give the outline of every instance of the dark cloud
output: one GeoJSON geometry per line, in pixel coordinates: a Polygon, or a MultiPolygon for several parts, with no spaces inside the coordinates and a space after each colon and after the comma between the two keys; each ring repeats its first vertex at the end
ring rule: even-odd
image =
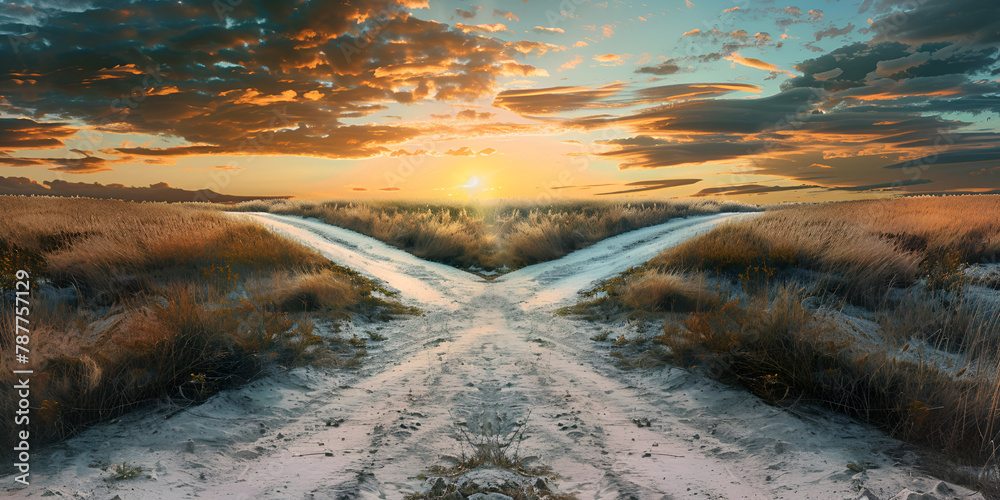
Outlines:
{"type": "Polygon", "coordinates": [[[694,197],[717,196],[732,196],[760,194],[797,190],[822,188],[820,186],[812,185],[780,186],[756,184],[739,184],[702,189],[693,195],[694,197]]]}
{"type": "Polygon", "coordinates": [[[794,24],[813,23],[823,19],[824,16],[823,11],[816,9],[811,9],[804,13],[801,8],[794,6],[788,6],[783,8],[769,7],[762,9],[764,14],[775,16],[775,24],[780,27],[787,27],[794,24]]]}
{"type": "Polygon", "coordinates": [[[954,74],[941,76],[912,78],[901,80],[881,79],[870,82],[867,86],[850,88],[839,92],[835,94],[835,99],[849,99],[861,101],[901,101],[906,102],[908,98],[914,97],[942,99],[949,100],[961,97],[972,96],[993,96],[1000,93],[1000,84],[988,81],[980,82],[973,82],[963,75],[954,74]]]}
{"type": "Polygon", "coordinates": [[[518,16],[511,12],[505,11],[498,9],[493,9],[492,15],[495,17],[503,17],[509,20],[514,21],[520,21],[518,16]]]}
{"type": "Polygon", "coordinates": [[[926,0],[918,2],[903,2],[899,0],[877,0],[874,5],[879,15],[873,17],[873,24],[865,31],[874,33],[877,40],[891,39],[911,44],[918,44],[926,42],[953,41],[984,46],[1000,43],[1000,18],[997,14],[997,6],[995,2],[978,0],[926,0]]]}
{"type": "Polygon", "coordinates": [[[50,170],[76,174],[88,174],[112,170],[110,164],[128,161],[128,157],[111,160],[95,156],[91,152],[74,149],[69,152],[80,156],[61,158],[31,157],[15,157],[0,151],[0,165],[14,167],[30,167],[34,166],[49,167],[50,170]]]}
{"type": "Polygon", "coordinates": [[[52,122],[39,122],[25,118],[0,118],[0,148],[9,149],[34,149],[57,148],[64,145],[62,140],[75,134],[77,130],[68,126],[64,123],[52,122]]]}
{"type": "Polygon", "coordinates": [[[631,189],[626,189],[610,192],[597,193],[598,196],[627,194],[657,190],[668,188],[693,184],[701,181],[703,179],[664,179],[662,180],[651,180],[631,182],[624,184],[631,189]]]}
{"type": "Polygon", "coordinates": [[[183,202],[201,201],[223,203],[232,203],[260,199],[280,199],[291,198],[288,196],[237,196],[221,194],[207,189],[195,191],[169,187],[166,183],[158,183],[145,187],[129,187],[119,184],[104,185],[99,183],[70,182],[59,180],[39,182],[23,177],[0,177],[0,195],[23,195],[69,197],[84,197],[104,199],[119,199],[128,201],[183,202]]]}
{"type": "MultiPolygon", "coordinates": [[[[754,173],[797,179],[805,183],[794,187],[749,185],[704,190],[703,195],[718,193],[737,194],[813,188],[858,192],[909,189],[954,191],[969,187],[971,178],[985,188],[1000,186],[1000,175],[993,173],[1000,156],[1000,135],[985,127],[971,132],[969,122],[952,119],[951,112],[978,114],[1000,110],[1000,85],[991,77],[999,73],[996,46],[982,43],[997,32],[985,33],[996,23],[995,7],[979,9],[986,20],[963,25],[972,33],[965,34],[953,27],[944,2],[929,0],[918,7],[939,13],[934,21],[925,17],[926,27],[900,25],[908,36],[878,38],[872,42],[850,44],[794,66],[804,75],[786,81],[778,94],[756,99],[710,99],[703,95],[618,116],[606,115],[565,120],[568,125],[590,130],[600,128],[625,128],[637,135],[633,138],[599,142],[610,148],[593,155],[620,161],[619,168],[657,168],[721,161],[751,167],[754,173]]],[[[839,27],[832,25],[816,34],[816,41],[843,36],[855,30],[854,24],[839,27]]],[[[684,37],[745,39],[744,32],[694,31],[684,37]]],[[[886,20],[894,9],[892,2],[874,0],[875,19],[886,20]]],[[[790,7],[782,13],[794,23],[807,17],[800,9],[790,7]]],[[[819,21],[824,15],[815,9],[807,13],[810,21],[819,21]]],[[[715,59],[728,57],[725,52],[716,54],[715,59]]],[[[712,54],[698,57],[711,62],[712,54]]]]}
{"type": "Polygon", "coordinates": [[[759,86],[750,84],[742,84],[704,83],[702,84],[676,84],[648,87],[635,91],[633,101],[637,103],[657,103],[663,101],[672,101],[721,96],[733,92],[744,92],[757,93],[761,91],[759,86]]]}
{"type": "Polygon", "coordinates": [[[613,84],[598,88],[561,86],[555,87],[504,91],[499,93],[492,105],[521,114],[528,115],[552,114],[562,112],[585,109],[610,109],[637,105],[721,95],[736,91],[759,92],[759,86],[744,84],[730,84],[707,83],[703,84],[677,84],[651,87],[630,91],[622,84],[613,84]]]}
{"type": "Polygon", "coordinates": [[[851,109],[858,112],[875,112],[894,111],[904,113],[931,113],[935,114],[960,112],[975,115],[991,112],[1000,114],[1000,100],[993,96],[964,96],[953,99],[945,99],[937,98],[933,99],[917,98],[896,100],[889,102],[880,102],[869,104],[854,105],[851,109]]]}
{"type": "Polygon", "coordinates": [[[14,167],[33,166],[44,165],[44,163],[35,158],[24,158],[14,157],[4,152],[0,152],[0,165],[14,167]]]}
{"type": "Polygon", "coordinates": [[[731,160],[755,154],[763,148],[772,149],[785,149],[779,145],[770,145],[760,142],[751,143],[712,141],[676,143],[644,136],[606,141],[605,144],[618,147],[611,151],[599,153],[599,157],[618,160],[622,162],[618,165],[618,169],[643,168],[659,168],[684,165],[700,164],[705,162],[731,160]]]}
{"type": "Polygon", "coordinates": [[[703,189],[693,195],[694,197],[715,196],[732,196],[766,194],[778,192],[813,189],[827,191],[848,191],[859,192],[870,191],[893,190],[907,186],[927,184],[933,182],[928,179],[911,179],[868,185],[829,187],[812,184],[807,184],[787,186],[766,185],[753,183],[723,186],[703,189]]]}
{"type": "MultiPolygon", "coordinates": [[[[771,34],[765,32],[752,33],[742,29],[724,31],[716,29],[706,30],[695,29],[682,35],[682,40],[686,40],[703,45],[707,43],[719,44],[721,54],[727,54],[745,48],[753,47],[758,48],[769,46],[772,42],[771,34]]],[[[685,60],[693,59],[697,60],[699,56],[681,58],[685,60]]]]}
{"type": "Polygon", "coordinates": [[[798,87],[813,87],[836,91],[869,85],[870,77],[899,79],[973,73],[984,71],[997,64],[998,49],[994,47],[971,49],[948,42],[923,44],[914,51],[908,45],[897,42],[884,42],[876,44],[855,43],[841,47],[819,57],[807,60],[795,65],[795,69],[804,75],[786,81],[782,86],[783,89],[798,87]],[[898,65],[897,70],[886,73],[888,61],[901,61],[911,57],[912,62],[923,61],[918,64],[898,65]],[[921,59],[913,58],[915,54],[925,54],[921,59]],[[879,64],[885,69],[879,74],[879,64]]]}
{"type": "Polygon", "coordinates": [[[279,153],[309,156],[341,158],[366,158],[391,152],[390,145],[401,143],[416,137],[421,133],[417,130],[405,127],[370,125],[360,125],[312,128],[300,123],[296,129],[288,129],[258,133],[243,138],[239,137],[218,141],[216,146],[182,146],[165,148],[121,147],[114,148],[118,153],[140,156],[240,155],[275,154],[279,153]]]}
{"type": "Polygon", "coordinates": [[[469,10],[465,10],[458,8],[455,9],[455,14],[460,17],[464,19],[471,19],[475,17],[479,9],[470,8],[469,10]]]}
{"type": "Polygon", "coordinates": [[[564,189],[577,189],[584,190],[597,187],[602,187],[619,185],[620,184],[608,183],[604,183],[600,184],[578,185],[561,186],[557,186],[549,188],[555,190],[564,189]]]}
{"type": "MultiPolygon", "coordinates": [[[[515,59],[524,55],[523,47],[412,16],[399,0],[356,0],[349,2],[305,2],[250,0],[219,12],[212,2],[138,0],[124,5],[110,0],[95,0],[76,9],[54,11],[39,26],[29,25],[32,18],[24,12],[0,11],[0,31],[16,34],[30,29],[33,35],[18,46],[16,56],[0,58],[0,92],[11,109],[30,110],[37,115],[82,122],[102,130],[174,136],[193,144],[160,151],[137,149],[132,154],[301,154],[339,158],[363,158],[391,151],[390,146],[421,134],[409,127],[347,126],[342,120],[363,117],[385,109],[388,102],[410,103],[422,100],[467,101],[494,94],[498,76],[537,76],[545,73],[515,59]]],[[[19,142],[0,148],[55,147],[72,132],[51,126],[50,133],[1,135],[12,124],[0,122],[0,140],[19,142]]]]}
{"type": "Polygon", "coordinates": [[[30,179],[22,177],[0,177],[0,194],[7,195],[50,195],[51,191],[46,185],[40,184],[30,179]]]}
{"type": "Polygon", "coordinates": [[[53,165],[50,170],[76,174],[88,174],[112,170],[109,160],[85,154],[82,158],[48,159],[42,160],[48,164],[53,165]]]}
{"type": "Polygon", "coordinates": [[[557,87],[501,91],[493,101],[493,106],[505,109],[521,114],[535,115],[556,113],[571,110],[607,107],[609,99],[619,94],[625,88],[619,84],[614,84],[597,88],[563,86],[557,87]]]}
{"type": "Polygon", "coordinates": [[[926,165],[938,165],[957,164],[979,162],[1000,162],[1000,146],[990,148],[954,151],[945,151],[935,154],[884,166],[883,169],[911,169],[926,165]]]}
{"type": "MultiPolygon", "coordinates": [[[[969,87],[966,78],[957,76],[893,81],[885,88],[862,87],[836,94],[810,88],[793,88],[772,96],[756,99],[696,99],[616,117],[597,117],[567,120],[568,124],[590,129],[611,127],[628,129],[638,134],[634,138],[600,141],[611,150],[594,153],[597,157],[619,160],[619,168],[660,168],[714,162],[724,162],[756,167],[758,173],[805,180],[826,178],[822,184],[839,187],[847,183],[861,190],[876,189],[870,179],[889,177],[886,182],[895,182],[891,175],[879,175],[879,167],[892,162],[891,158],[918,157],[944,148],[955,153],[986,149],[1000,143],[996,133],[958,133],[968,123],[930,115],[876,108],[884,100],[924,99],[939,94],[953,95],[978,91],[997,92],[996,83],[976,83],[969,87]],[[876,110],[856,110],[847,103],[871,98],[876,110]],[[816,169],[841,161],[850,165],[848,171],[841,166],[831,167],[818,176],[816,169]]],[[[949,161],[949,155],[940,155],[939,166],[949,161]]],[[[937,179],[947,175],[941,170],[932,176],[937,179]]]]}
{"type": "Polygon", "coordinates": [[[831,188],[838,190],[854,191],[858,192],[867,191],[890,190],[906,186],[918,185],[932,183],[932,179],[905,179],[896,181],[883,183],[863,185],[859,186],[850,186],[831,188]]]}
{"type": "Polygon", "coordinates": [[[675,60],[667,60],[655,65],[643,66],[635,70],[635,73],[659,75],[668,75],[676,73],[681,70],[681,67],[677,65],[675,60]]]}
{"type": "Polygon", "coordinates": [[[842,28],[832,27],[815,33],[815,41],[819,41],[826,37],[833,38],[845,35],[853,31],[856,27],[852,23],[848,23],[847,25],[842,28]]]}
{"type": "Polygon", "coordinates": [[[776,95],[755,99],[737,99],[693,100],[666,107],[651,108],[631,115],[609,118],[588,118],[572,120],[571,124],[587,128],[625,125],[644,133],[668,132],[672,133],[685,132],[705,134],[753,134],[788,127],[789,119],[816,109],[826,94],[816,89],[793,89],[776,95]]]}

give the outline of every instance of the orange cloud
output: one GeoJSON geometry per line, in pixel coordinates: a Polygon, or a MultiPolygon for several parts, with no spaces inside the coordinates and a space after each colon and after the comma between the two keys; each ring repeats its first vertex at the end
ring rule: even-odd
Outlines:
{"type": "Polygon", "coordinates": [[[794,77],[795,75],[789,71],[782,69],[776,65],[754,58],[748,58],[742,57],[738,52],[733,52],[723,58],[734,63],[753,68],[779,73],[782,73],[794,77]]]}
{"type": "Polygon", "coordinates": [[[280,102],[289,102],[294,100],[298,94],[293,90],[287,90],[275,95],[264,95],[255,89],[249,89],[239,97],[233,101],[236,104],[253,104],[259,106],[264,106],[280,102]]]}
{"type": "Polygon", "coordinates": [[[574,58],[561,65],[560,68],[562,70],[567,70],[575,68],[578,65],[583,62],[583,57],[577,54],[574,58]]]}
{"type": "Polygon", "coordinates": [[[460,23],[456,23],[454,27],[466,33],[473,32],[484,32],[488,33],[503,32],[511,32],[507,27],[507,26],[501,23],[472,25],[467,25],[460,23]]]}
{"type": "Polygon", "coordinates": [[[402,77],[418,77],[439,74],[448,70],[448,65],[444,64],[413,63],[411,64],[403,64],[392,66],[387,66],[376,68],[373,75],[377,78],[402,77]]]}
{"type": "Polygon", "coordinates": [[[493,16],[503,17],[509,20],[514,21],[520,21],[520,18],[512,12],[503,11],[498,9],[493,9],[493,16]]]}
{"type": "Polygon", "coordinates": [[[61,139],[70,137],[77,133],[77,129],[68,127],[65,123],[53,122],[44,123],[25,118],[0,118],[0,148],[19,149],[42,149],[57,148],[65,145],[61,139]]]}
{"type": "Polygon", "coordinates": [[[529,54],[535,51],[539,57],[550,51],[557,52],[565,49],[566,48],[549,43],[538,42],[532,41],[522,40],[515,42],[507,43],[505,46],[522,54],[529,54]]]}
{"type": "Polygon", "coordinates": [[[521,114],[549,114],[569,110],[593,107],[603,107],[599,104],[602,99],[614,96],[622,90],[623,86],[619,84],[614,84],[595,89],[587,87],[571,86],[502,91],[493,102],[494,106],[521,114]]]}

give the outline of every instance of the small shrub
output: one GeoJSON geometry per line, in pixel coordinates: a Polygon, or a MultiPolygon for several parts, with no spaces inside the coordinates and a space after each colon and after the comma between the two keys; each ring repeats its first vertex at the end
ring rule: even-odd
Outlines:
{"type": "Polygon", "coordinates": [[[961,293],[966,285],[972,281],[964,273],[966,267],[956,252],[946,254],[929,256],[921,265],[926,281],[925,286],[927,290],[961,293]]]}
{"type": "Polygon", "coordinates": [[[621,292],[621,299],[624,304],[635,309],[658,312],[663,311],[692,311],[697,310],[718,299],[714,293],[706,288],[704,281],[685,274],[673,272],[658,272],[654,271],[640,274],[627,282],[621,292]]]}
{"type": "Polygon", "coordinates": [[[117,481],[137,478],[145,471],[141,466],[127,463],[128,462],[123,462],[120,464],[114,464],[111,468],[112,475],[111,479],[117,481]]]}
{"type": "Polygon", "coordinates": [[[432,469],[437,473],[452,475],[484,466],[490,466],[530,475],[539,471],[525,467],[519,452],[520,446],[524,439],[530,414],[530,410],[522,419],[510,421],[498,413],[494,418],[486,418],[485,412],[479,416],[481,422],[478,428],[469,430],[464,424],[456,424],[455,428],[458,433],[461,451],[457,465],[447,469],[437,468],[432,469]]]}
{"type": "Polygon", "coordinates": [[[329,270],[324,270],[316,272],[296,274],[278,290],[276,300],[281,310],[292,312],[317,311],[343,311],[359,303],[361,297],[349,278],[329,270]]]}
{"type": "Polygon", "coordinates": [[[590,338],[593,341],[599,342],[603,342],[607,340],[607,339],[611,333],[610,331],[606,331],[601,333],[590,338]]]}

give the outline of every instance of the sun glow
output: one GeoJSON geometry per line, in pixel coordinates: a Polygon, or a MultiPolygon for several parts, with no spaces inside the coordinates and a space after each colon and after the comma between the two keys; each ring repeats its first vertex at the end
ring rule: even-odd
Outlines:
{"type": "Polygon", "coordinates": [[[458,186],[459,188],[468,190],[470,192],[478,190],[483,184],[482,180],[477,176],[473,176],[468,179],[464,185],[458,186]]]}

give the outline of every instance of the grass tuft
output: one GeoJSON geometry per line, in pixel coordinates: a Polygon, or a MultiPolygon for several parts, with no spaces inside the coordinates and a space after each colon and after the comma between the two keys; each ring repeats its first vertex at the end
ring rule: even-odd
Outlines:
{"type": "Polygon", "coordinates": [[[621,300],[625,305],[634,309],[656,312],[694,311],[704,307],[717,300],[717,295],[706,286],[704,279],[696,279],[689,275],[681,273],[656,271],[640,274],[627,282],[621,293],[621,300]]]}
{"type": "Polygon", "coordinates": [[[127,462],[123,462],[120,464],[113,464],[111,468],[112,475],[111,479],[117,481],[138,478],[145,470],[140,466],[132,464],[128,464],[127,462]]]}

